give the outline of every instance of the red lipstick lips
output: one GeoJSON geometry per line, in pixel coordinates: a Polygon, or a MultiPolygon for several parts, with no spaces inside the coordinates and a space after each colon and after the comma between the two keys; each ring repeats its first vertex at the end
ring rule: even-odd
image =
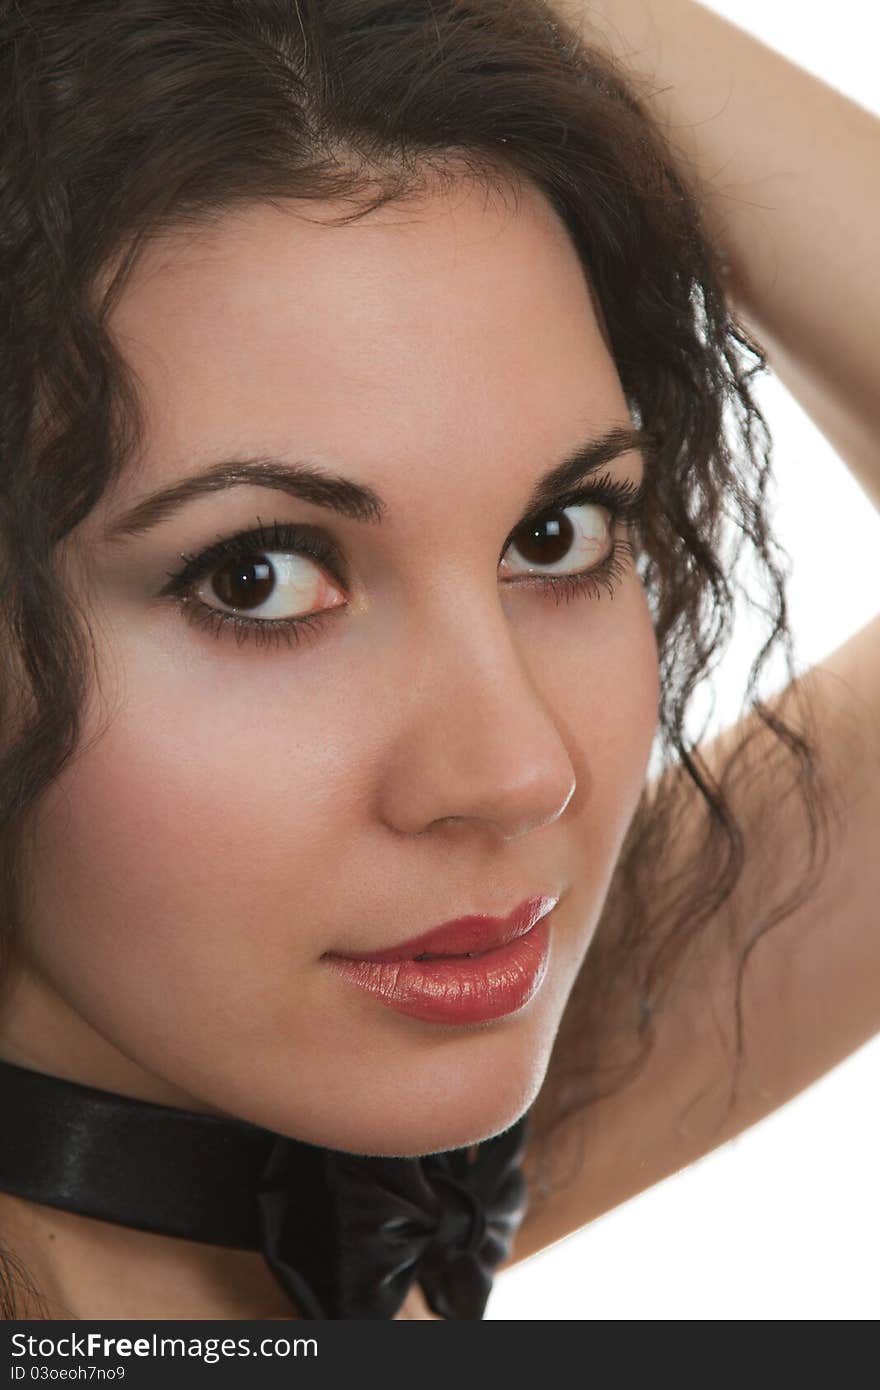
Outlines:
{"type": "Polygon", "coordinates": [[[505,919],[474,915],[442,924],[428,932],[380,952],[364,953],[356,958],[330,954],[326,958],[329,964],[348,980],[389,1007],[408,1016],[435,1023],[460,1024],[479,1022],[502,1017],[518,1011],[534,996],[545,975],[549,959],[549,923],[545,920],[558,901],[558,897],[544,895],[525,900],[505,919]]]}

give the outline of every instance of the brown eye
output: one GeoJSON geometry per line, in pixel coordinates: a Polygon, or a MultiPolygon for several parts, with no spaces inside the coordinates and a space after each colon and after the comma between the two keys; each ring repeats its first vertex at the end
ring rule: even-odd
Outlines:
{"type": "Polygon", "coordinates": [[[315,560],[304,554],[283,550],[263,552],[243,550],[241,554],[225,559],[203,578],[195,591],[202,603],[219,611],[225,609],[262,619],[275,620],[300,617],[344,603],[344,597],[315,560]]]}
{"type": "Polygon", "coordinates": [[[265,602],[272,593],[276,583],[274,568],[264,555],[249,559],[235,559],[226,563],[211,576],[210,586],[215,596],[226,606],[240,610],[250,610],[265,602]]]}
{"type": "Polygon", "coordinates": [[[516,547],[520,555],[531,564],[542,565],[555,564],[565,557],[574,537],[574,527],[562,511],[547,516],[532,523],[517,536],[516,547]]]}
{"type": "Polygon", "coordinates": [[[584,503],[546,513],[523,526],[517,533],[511,548],[532,570],[564,565],[563,573],[576,573],[587,569],[601,562],[609,552],[611,544],[611,519],[607,508],[594,503],[584,503]],[[575,521],[570,518],[569,513],[575,513],[575,521]]]}

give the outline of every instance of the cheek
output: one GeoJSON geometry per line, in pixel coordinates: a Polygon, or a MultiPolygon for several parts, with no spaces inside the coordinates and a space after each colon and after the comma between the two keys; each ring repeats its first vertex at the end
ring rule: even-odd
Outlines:
{"type": "Polygon", "coordinates": [[[609,817],[619,827],[628,825],[642,791],[657,726],[659,697],[658,651],[646,600],[641,586],[634,586],[627,598],[628,611],[619,633],[610,637],[603,651],[606,675],[601,687],[601,707],[596,713],[595,728],[603,728],[603,737],[590,744],[598,797],[607,805],[609,817]],[[616,798],[618,805],[617,813],[612,809],[616,798]]]}
{"type": "MultiPolygon", "coordinates": [[[[195,661],[156,662],[128,652],[126,698],[106,729],[87,724],[84,750],[41,804],[25,872],[25,951],[67,1003],[125,1053],[200,1095],[246,1116],[238,1098],[251,1094],[255,1074],[271,1076],[293,1056],[315,1059],[314,1096],[303,1082],[301,1101],[319,1113],[335,1087],[350,1085],[354,1058],[363,1058],[375,1113],[390,1099],[380,1087],[410,1078],[414,1107],[425,1086],[420,1052],[402,1053],[394,1018],[374,1020],[330,991],[319,956],[364,921],[413,925],[406,893],[415,891],[423,915],[426,885],[438,882],[438,859],[430,840],[401,842],[369,812],[396,733],[395,699],[378,702],[370,660],[352,662],[365,680],[329,679],[325,659],[235,657],[233,646],[225,659],[212,647],[195,661]]],[[[552,832],[557,861],[576,868],[576,882],[544,1001],[522,1028],[490,1039],[496,1069],[533,1072],[549,1047],[644,781],[658,709],[656,649],[642,589],[634,583],[580,611],[519,609],[517,640],[574,765],[579,792],[552,832]]],[[[527,868],[531,845],[520,844],[516,863],[527,868]]],[[[474,1107],[487,1104],[474,1075],[474,1107]]],[[[453,1059],[458,1086],[471,1075],[453,1059]]],[[[453,1085],[438,1058],[438,1085],[453,1085]]]]}
{"type": "Polygon", "coordinates": [[[597,846],[597,861],[612,854],[621,841],[641,795],[657,725],[659,696],[658,651],[645,594],[639,582],[631,581],[607,601],[603,596],[589,612],[589,628],[583,639],[570,643],[564,666],[564,686],[556,686],[551,696],[562,734],[572,755],[578,782],[578,814],[588,826],[597,846]]]}
{"type": "Polygon", "coordinates": [[[167,1026],[179,1033],[187,1018],[202,1037],[229,1037],[235,1005],[244,1034],[263,1017],[268,1028],[327,945],[327,921],[332,919],[332,903],[324,902],[325,919],[315,912],[351,802],[345,771],[356,750],[338,750],[320,729],[328,707],[291,699],[249,707],[249,682],[222,682],[212,691],[182,676],[175,684],[164,673],[152,682],[141,674],[131,683],[125,705],[61,778],[41,806],[23,876],[30,887],[25,912],[25,948],[66,1000],[105,1031],[120,1038],[167,1026]]]}
{"type": "Polygon", "coordinates": [[[577,790],[571,805],[570,832],[577,845],[576,868],[569,909],[575,928],[560,944],[560,978],[563,989],[570,987],[598,924],[625,837],[645,786],[646,776],[657,727],[660,688],[656,640],[644,591],[635,581],[620,589],[607,605],[604,596],[589,613],[590,639],[573,643],[564,666],[564,684],[551,695],[561,733],[566,741],[577,778],[577,790]]]}
{"type": "MultiPolygon", "coordinates": [[[[328,880],[328,866],[335,864],[363,885],[360,838],[376,850],[375,828],[364,824],[365,806],[392,729],[381,727],[391,716],[348,680],[328,681],[324,663],[299,663],[296,655],[259,665],[260,676],[244,661],[207,680],[205,668],[143,668],[132,659],[125,705],[95,739],[85,738],[85,750],[48,794],[40,810],[26,881],[32,886],[28,933],[49,953],[72,949],[81,963],[90,952],[100,974],[125,955],[126,968],[221,970],[224,959],[233,977],[259,946],[266,976],[319,957],[333,935],[340,909],[352,911],[345,882],[328,880]]],[[[591,881],[606,878],[642,789],[657,717],[657,652],[642,588],[630,583],[610,601],[587,605],[574,626],[572,613],[537,614],[520,632],[523,652],[534,651],[534,678],[570,755],[579,787],[570,811],[588,856],[591,881]]]]}

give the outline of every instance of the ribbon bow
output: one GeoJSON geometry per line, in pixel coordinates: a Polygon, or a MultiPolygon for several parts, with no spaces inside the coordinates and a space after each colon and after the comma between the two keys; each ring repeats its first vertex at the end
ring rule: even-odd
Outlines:
{"type": "Polygon", "coordinates": [[[480,1145],[473,1163],[463,1148],[417,1158],[365,1157],[312,1146],[279,1135],[263,1171],[259,1188],[260,1246],[273,1272],[307,1317],[323,1319],[393,1319],[413,1283],[419,1280],[431,1309],[443,1318],[481,1319],[491,1290],[493,1271],[506,1258],[526,1208],[527,1186],[520,1165],[526,1133],[525,1115],[512,1128],[480,1145]]]}

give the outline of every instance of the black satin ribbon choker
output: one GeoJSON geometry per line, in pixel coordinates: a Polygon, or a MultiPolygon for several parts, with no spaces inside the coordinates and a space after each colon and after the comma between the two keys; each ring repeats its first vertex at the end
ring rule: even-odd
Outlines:
{"type": "Polygon", "coordinates": [[[432,1310],[443,1318],[482,1319],[496,1267],[506,1259],[526,1208],[527,1190],[521,1166],[528,1117],[479,1146],[473,1163],[466,1148],[415,1158],[365,1157],[311,1145],[244,1122],[158,1105],[40,1073],[0,1060],[0,1190],[38,1203],[136,1228],[232,1248],[262,1251],[275,1276],[307,1319],[393,1319],[417,1280],[432,1310]]]}

